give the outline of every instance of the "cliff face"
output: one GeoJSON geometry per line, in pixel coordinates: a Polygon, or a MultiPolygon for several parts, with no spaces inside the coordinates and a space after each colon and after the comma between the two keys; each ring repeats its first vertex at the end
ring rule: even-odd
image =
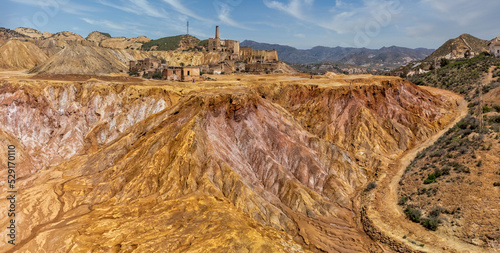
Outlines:
{"type": "Polygon", "coordinates": [[[152,114],[160,111],[177,102],[179,95],[169,89],[153,88],[148,89],[132,86],[126,87],[122,84],[110,85],[92,82],[88,83],[52,83],[32,81],[13,84],[9,82],[2,81],[0,85],[0,118],[3,130],[19,140],[26,147],[26,151],[33,159],[30,167],[26,167],[26,171],[21,172],[20,177],[37,171],[45,167],[55,165],[72,157],[97,149],[102,145],[114,140],[121,132],[152,114]]]}
{"type": "MultiPolygon", "coordinates": [[[[276,78],[270,80],[246,77],[237,82],[206,83],[202,85],[156,82],[130,83],[90,81],[83,82],[25,81],[5,80],[0,85],[0,126],[9,141],[17,141],[19,152],[31,165],[21,171],[23,179],[17,184],[23,193],[18,195],[23,206],[19,211],[19,244],[10,250],[23,251],[41,249],[52,252],[79,251],[167,252],[195,251],[228,252],[236,251],[261,252],[354,252],[383,251],[357,227],[355,196],[392,155],[405,150],[436,130],[456,105],[444,97],[437,97],[401,79],[367,77],[359,78],[355,87],[349,87],[349,80],[329,79],[299,81],[276,78]]],[[[0,213],[0,226],[7,223],[6,213],[0,213]]],[[[2,207],[6,200],[0,200],[2,207]]]]}

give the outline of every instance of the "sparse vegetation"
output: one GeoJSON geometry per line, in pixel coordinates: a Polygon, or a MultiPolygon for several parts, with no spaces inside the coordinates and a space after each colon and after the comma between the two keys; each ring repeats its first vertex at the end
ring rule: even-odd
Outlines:
{"type": "Polygon", "coordinates": [[[405,208],[405,213],[406,215],[411,221],[419,223],[421,218],[421,211],[418,209],[413,208],[409,206],[407,206],[406,210],[405,208]]]}
{"type": "MultiPolygon", "coordinates": [[[[434,231],[446,220],[446,224],[453,224],[458,221],[478,219],[482,217],[471,217],[469,213],[460,211],[471,208],[472,203],[477,206],[478,201],[466,200],[456,195],[456,188],[474,192],[481,191],[485,182],[491,187],[500,187],[500,182],[498,178],[500,171],[494,172],[496,176],[491,176],[492,162],[490,157],[497,156],[498,143],[500,128],[500,105],[494,103],[495,98],[491,96],[493,90],[500,86],[499,80],[490,81],[486,74],[491,70],[491,66],[500,66],[500,57],[493,57],[483,53],[470,59],[462,59],[438,62],[438,68],[427,73],[406,78],[416,84],[431,86],[456,92],[463,94],[469,102],[468,106],[469,110],[468,115],[451,128],[432,145],[419,152],[407,168],[400,182],[400,192],[398,204],[401,205],[408,219],[414,222],[418,222],[427,229],[434,231]],[[483,93],[482,102],[477,98],[483,93]],[[485,80],[490,82],[480,86],[485,80]],[[480,176],[479,182],[475,176],[480,176]]],[[[500,73],[497,68],[493,73],[493,78],[497,77],[500,73]]],[[[491,192],[481,194],[491,197],[491,192]]]]}
{"type": "Polygon", "coordinates": [[[137,70],[133,70],[129,72],[129,75],[132,76],[138,76],[139,74],[137,70]]]}
{"type": "Polygon", "coordinates": [[[406,204],[407,200],[408,202],[408,197],[406,196],[402,196],[398,202],[398,205],[402,205],[406,204]]]}
{"type": "Polygon", "coordinates": [[[157,71],[153,73],[152,78],[153,79],[158,79],[158,80],[162,79],[162,72],[158,71],[157,71]]]}
{"type": "MultiPolygon", "coordinates": [[[[486,54],[481,54],[470,59],[463,59],[451,60],[445,65],[440,68],[431,71],[423,74],[418,74],[413,76],[407,77],[407,79],[419,85],[423,85],[441,88],[451,90],[458,93],[464,94],[469,101],[472,100],[472,96],[471,92],[476,92],[477,84],[480,81],[484,74],[488,73],[490,66],[496,65],[500,64],[500,58],[487,56],[486,54]]],[[[499,87],[494,83],[492,83],[483,87],[483,93],[488,91],[495,87],[499,87]]]]}
{"type": "Polygon", "coordinates": [[[371,182],[367,185],[366,190],[366,191],[370,191],[376,187],[378,185],[374,182],[371,182]]]}
{"type": "MultiPolygon", "coordinates": [[[[174,36],[161,38],[156,40],[152,40],[143,44],[141,49],[146,51],[150,50],[154,47],[156,46],[155,50],[164,51],[175,50],[179,48],[181,44],[181,41],[188,41],[191,45],[192,43],[193,47],[198,46],[200,42],[200,40],[190,35],[177,35],[179,36],[174,36]]],[[[208,46],[208,42],[207,40],[207,44],[208,46]]]]}
{"type": "Polygon", "coordinates": [[[439,225],[439,218],[435,217],[432,217],[428,218],[422,219],[421,224],[428,229],[435,231],[436,231],[439,225]]]}
{"type": "Polygon", "coordinates": [[[428,175],[427,179],[424,180],[424,184],[429,184],[435,182],[437,177],[436,178],[436,174],[432,173],[428,175]]]}

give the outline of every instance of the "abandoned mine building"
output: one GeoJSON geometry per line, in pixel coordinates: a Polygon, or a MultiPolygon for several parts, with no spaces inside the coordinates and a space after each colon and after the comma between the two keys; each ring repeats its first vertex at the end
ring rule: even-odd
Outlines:
{"type": "Polygon", "coordinates": [[[239,41],[233,40],[221,40],[219,34],[219,27],[216,25],[215,38],[208,38],[207,52],[215,52],[220,54],[223,60],[217,64],[196,66],[170,66],[161,63],[160,59],[155,57],[134,61],[130,61],[129,71],[130,75],[167,80],[190,81],[195,80],[200,78],[201,72],[218,74],[239,71],[252,72],[256,73],[267,72],[270,70],[276,69],[279,63],[278,54],[276,50],[255,50],[251,47],[240,47],[239,41]]]}
{"type": "Polygon", "coordinates": [[[195,80],[200,78],[200,67],[194,66],[169,66],[165,64],[161,64],[161,60],[157,58],[146,58],[141,60],[135,61],[130,61],[129,72],[131,75],[154,77],[154,75],[158,75],[162,80],[185,81],[190,81],[195,80]]]}

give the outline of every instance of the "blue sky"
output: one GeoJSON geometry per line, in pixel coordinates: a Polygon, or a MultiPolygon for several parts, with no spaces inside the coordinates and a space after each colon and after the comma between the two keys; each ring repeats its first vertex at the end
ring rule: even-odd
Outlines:
{"type": "Polygon", "coordinates": [[[190,34],[202,39],[214,36],[214,26],[219,25],[222,39],[250,40],[294,46],[302,49],[320,45],[329,47],[342,46],[376,48],[394,45],[414,48],[418,47],[437,48],[448,39],[456,37],[463,33],[468,33],[480,38],[488,40],[500,35],[500,1],[496,0],[357,0],[353,1],[341,0],[219,0],[90,0],[83,1],[70,0],[2,0],[0,11],[0,26],[10,28],[29,27],[48,32],[71,31],[86,37],[89,33],[96,30],[109,33],[113,36],[134,37],[144,35],[152,39],[186,33],[186,20],[190,22],[190,34]]]}

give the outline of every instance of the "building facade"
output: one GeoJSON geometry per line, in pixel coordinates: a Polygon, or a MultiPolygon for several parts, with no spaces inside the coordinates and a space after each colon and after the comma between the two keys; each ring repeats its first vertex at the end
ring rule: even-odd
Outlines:
{"type": "Polygon", "coordinates": [[[278,60],[278,54],[276,50],[255,50],[251,47],[240,47],[240,54],[239,59],[247,63],[260,63],[277,62],[278,60]]]}
{"type": "Polygon", "coordinates": [[[220,27],[216,26],[215,38],[209,38],[208,45],[208,51],[211,52],[227,52],[229,55],[229,60],[238,60],[240,49],[239,41],[233,40],[221,40],[219,36],[219,28],[220,27]]]}
{"type": "Polygon", "coordinates": [[[492,40],[491,41],[489,45],[490,47],[490,54],[497,56],[500,56],[500,37],[497,37],[492,40]]]}
{"type": "Polygon", "coordinates": [[[152,78],[156,73],[161,74],[161,80],[182,81],[194,81],[200,79],[200,67],[196,66],[168,66],[165,64],[161,64],[161,60],[156,58],[146,58],[141,60],[135,61],[130,61],[129,72],[132,75],[142,76],[147,75],[148,78],[152,78]]]}
{"type": "Polygon", "coordinates": [[[194,81],[199,79],[200,77],[200,68],[198,67],[192,66],[188,66],[186,67],[168,67],[162,70],[162,80],[177,81],[194,81]]]}

